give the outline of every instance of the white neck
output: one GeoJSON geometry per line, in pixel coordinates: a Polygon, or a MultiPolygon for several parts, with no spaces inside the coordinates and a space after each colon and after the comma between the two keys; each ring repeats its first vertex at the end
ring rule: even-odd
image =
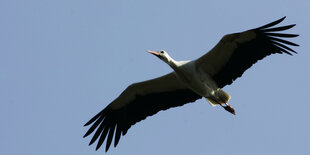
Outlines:
{"type": "Polygon", "coordinates": [[[177,69],[175,68],[179,67],[179,61],[177,61],[172,58],[168,55],[167,54],[167,58],[166,56],[167,60],[164,60],[168,65],[174,69],[177,69]]]}

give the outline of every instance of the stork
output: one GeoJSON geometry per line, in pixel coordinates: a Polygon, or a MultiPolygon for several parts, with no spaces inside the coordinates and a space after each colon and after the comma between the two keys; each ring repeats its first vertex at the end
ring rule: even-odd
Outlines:
{"type": "Polygon", "coordinates": [[[219,105],[229,112],[235,115],[235,110],[228,103],[231,96],[222,89],[225,86],[230,84],[239,77],[249,68],[258,61],[269,55],[278,53],[281,54],[285,53],[291,55],[296,52],[287,45],[300,46],[292,42],[282,39],[297,37],[297,34],[277,33],[281,31],[287,30],[295,26],[295,24],[277,27],[272,27],[283,21],[285,17],[260,27],[242,32],[225,35],[214,48],[200,58],[190,61],[177,61],[171,58],[166,51],[148,51],[169,65],[174,71],[158,78],[132,84],[125,89],[120,95],[105,108],[86,123],[85,126],[92,124],[84,136],[85,137],[95,131],[89,145],[93,144],[99,137],[96,150],[100,148],[106,138],[106,151],[108,151],[114,136],[114,147],[116,147],[120,139],[121,135],[125,135],[130,127],[136,123],[163,110],[193,102],[201,98],[205,98],[213,106],[219,105]]]}

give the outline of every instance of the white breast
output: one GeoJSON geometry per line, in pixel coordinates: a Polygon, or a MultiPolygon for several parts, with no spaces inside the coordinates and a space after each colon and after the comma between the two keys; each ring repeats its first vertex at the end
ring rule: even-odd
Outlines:
{"type": "Polygon", "coordinates": [[[213,91],[218,89],[217,85],[216,84],[211,77],[206,72],[197,70],[195,66],[195,65],[194,61],[180,61],[179,63],[178,61],[177,67],[173,67],[174,70],[178,78],[183,82],[191,89],[198,94],[202,96],[207,97],[211,95],[213,91]]]}

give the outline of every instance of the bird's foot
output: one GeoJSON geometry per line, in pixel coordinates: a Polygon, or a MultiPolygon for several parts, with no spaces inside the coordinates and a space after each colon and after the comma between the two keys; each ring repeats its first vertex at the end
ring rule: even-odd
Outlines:
{"type": "Polygon", "coordinates": [[[225,102],[225,106],[221,104],[222,107],[227,111],[233,114],[234,115],[235,115],[235,111],[233,107],[226,103],[225,102]]]}

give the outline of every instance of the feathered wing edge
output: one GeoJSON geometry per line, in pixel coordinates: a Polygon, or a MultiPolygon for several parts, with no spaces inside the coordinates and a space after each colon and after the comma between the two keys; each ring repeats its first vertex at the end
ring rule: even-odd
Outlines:
{"type": "Polygon", "coordinates": [[[84,126],[92,125],[83,137],[86,137],[95,131],[95,133],[92,138],[89,144],[90,145],[92,144],[99,138],[96,148],[98,150],[107,137],[106,144],[106,152],[109,148],[114,136],[114,147],[116,147],[120,139],[121,135],[125,135],[130,127],[136,123],[140,121],[145,119],[146,117],[151,116],[162,110],[166,110],[170,108],[175,107],[181,106],[187,103],[193,102],[202,97],[188,89],[178,89],[178,90],[166,92],[151,94],[143,96],[137,95],[136,98],[124,107],[120,109],[114,110],[108,106],[100,112],[87,122],[84,126]]]}
{"type": "Polygon", "coordinates": [[[283,18],[265,25],[252,30],[254,31],[260,35],[263,35],[268,38],[278,52],[283,52],[287,54],[291,55],[293,54],[289,52],[298,53],[286,45],[296,46],[300,46],[297,44],[280,38],[293,38],[299,36],[298,34],[293,34],[279,33],[275,33],[273,32],[284,31],[292,28],[297,25],[295,24],[271,28],[274,26],[282,22],[286,17],[283,17],[283,18]]]}
{"type": "Polygon", "coordinates": [[[295,24],[287,25],[286,26],[274,27],[275,26],[283,21],[286,17],[280,19],[260,27],[253,29],[237,34],[238,35],[251,31],[256,33],[256,38],[243,43],[238,45],[235,52],[232,54],[231,58],[222,69],[222,70],[217,73],[213,75],[213,78],[216,82],[220,88],[230,84],[239,77],[241,77],[244,72],[259,60],[260,60],[269,55],[277,53],[281,54],[284,53],[291,55],[298,52],[287,46],[299,46],[298,44],[282,39],[285,38],[293,38],[299,36],[298,34],[279,33],[279,31],[282,31],[290,29],[295,26],[295,24]]]}

